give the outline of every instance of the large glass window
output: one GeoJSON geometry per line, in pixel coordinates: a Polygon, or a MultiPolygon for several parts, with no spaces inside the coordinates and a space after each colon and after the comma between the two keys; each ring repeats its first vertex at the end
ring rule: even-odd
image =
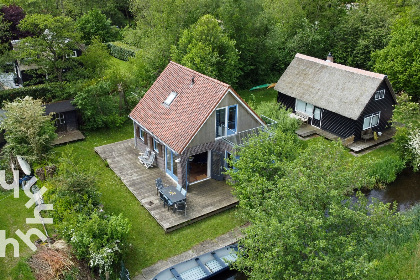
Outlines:
{"type": "Polygon", "coordinates": [[[299,112],[303,113],[309,116],[312,116],[313,114],[314,109],[314,105],[309,103],[307,103],[301,100],[297,99],[296,98],[295,110],[299,112]]]}
{"type": "Polygon", "coordinates": [[[237,131],[237,105],[232,105],[227,107],[221,108],[216,110],[216,138],[228,135],[235,134],[237,131]]]}
{"type": "Polygon", "coordinates": [[[178,180],[177,175],[177,169],[176,154],[166,147],[165,146],[166,154],[166,173],[172,177],[173,179],[177,181],[178,180]]]}
{"type": "Polygon", "coordinates": [[[223,109],[217,109],[216,112],[216,137],[219,137],[226,136],[226,108],[221,108],[223,109]]]}
{"type": "Polygon", "coordinates": [[[233,105],[228,107],[228,126],[227,135],[235,134],[237,130],[237,105],[233,105]]]}
{"type": "Polygon", "coordinates": [[[380,112],[376,112],[378,113],[375,113],[365,116],[363,124],[363,130],[368,129],[372,127],[379,125],[380,116],[380,112]]]}

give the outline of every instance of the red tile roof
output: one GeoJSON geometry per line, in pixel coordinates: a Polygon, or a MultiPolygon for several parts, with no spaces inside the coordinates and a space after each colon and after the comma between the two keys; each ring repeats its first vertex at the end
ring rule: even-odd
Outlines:
{"type": "Polygon", "coordinates": [[[178,154],[182,153],[188,144],[219,103],[229,89],[234,92],[229,85],[190,69],[174,62],[170,62],[136,106],[129,116],[163,143],[167,145],[178,154]],[[169,95],[173,91],[178,94],[169,106],[162,104],[169,95]],[[194,84],[191,83],[194,76],[194,84]]]}

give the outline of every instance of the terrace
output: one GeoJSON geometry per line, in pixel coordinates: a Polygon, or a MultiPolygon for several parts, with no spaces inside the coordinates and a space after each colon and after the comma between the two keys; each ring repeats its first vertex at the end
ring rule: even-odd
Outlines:
{"type": "Polygon", "coordinates": [[[103,159],[122,181],[142,205],[154,218],[165,231],[169,232],[225,210],[236,206],[238,202],[237,198],[232,195],[232,188],[223,181],[218,181],[211,179],[199,182],[188,187],[187,200],[187,212],[185,217],[183,213],[174,213],[165,208],[159,197],[156,193],[155,179],[160,177],[165,185],[175,185],[175,182],[166,175],[163,171],[156,167],[147,169],[139,163],[138,157],[139,151],[134,148],[134,140],[130,139],[94,148],[96,152],[103,159]]]}

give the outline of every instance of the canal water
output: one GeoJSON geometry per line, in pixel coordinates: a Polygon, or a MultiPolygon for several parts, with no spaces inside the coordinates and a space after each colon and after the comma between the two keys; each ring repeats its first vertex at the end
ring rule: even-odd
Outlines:
{"type": "Polygon", "coordinates": [[[364,194],[370,199],[375,198],[385,203],[390,203],[397,202],[397,211],[404,211],[408,209],[415,204],[420,202],[420,172],[415,173],[410,169],[406,169],[401,172],[395,181],[387,186],[385,189],[379,190],[372,190],[364,194]]]}

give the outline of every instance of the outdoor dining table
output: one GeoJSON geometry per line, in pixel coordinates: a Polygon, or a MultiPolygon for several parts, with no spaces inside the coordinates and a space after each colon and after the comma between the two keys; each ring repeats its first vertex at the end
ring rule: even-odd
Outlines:
{"type": "Polygon", "coordinates": [[[167,186],[169,187],[164,187],[159,190],[170,202],[175,203],[180,202],[185,200],[185,197],[181,192],[177,190],[175,186],[167,186]]]}

